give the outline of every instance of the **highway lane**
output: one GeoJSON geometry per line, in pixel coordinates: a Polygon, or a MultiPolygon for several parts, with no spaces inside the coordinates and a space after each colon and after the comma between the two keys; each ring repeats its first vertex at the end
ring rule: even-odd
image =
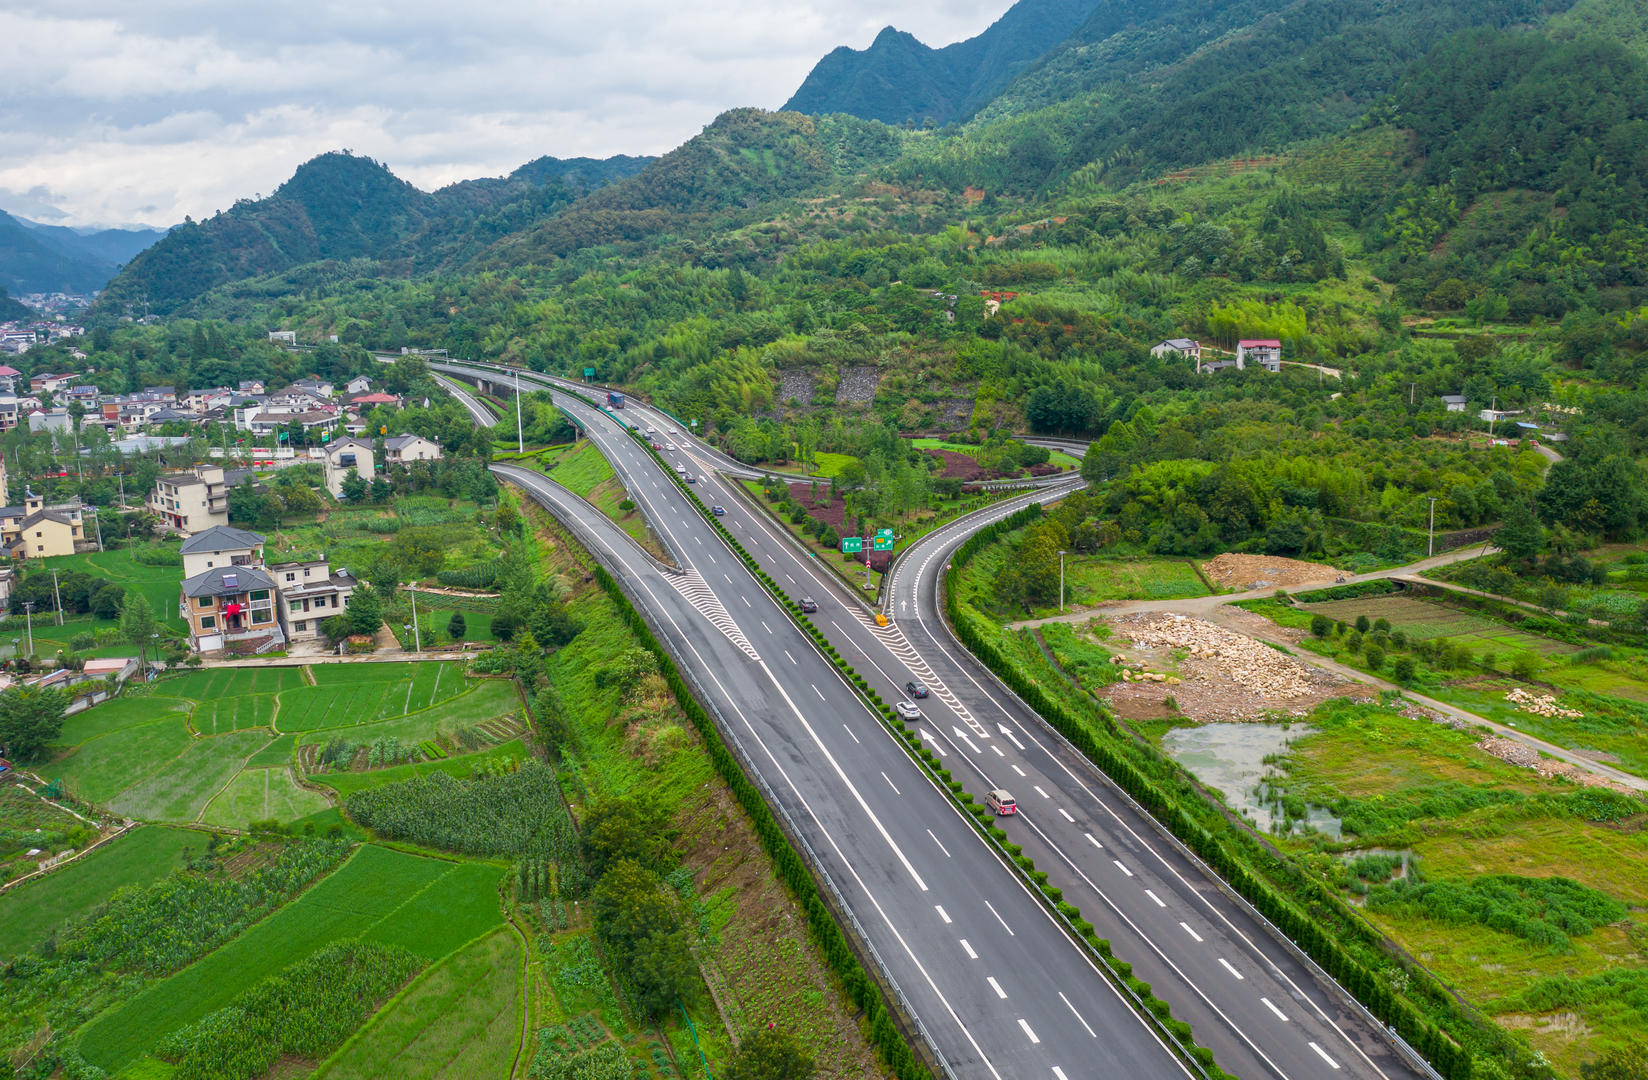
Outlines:
{"type": "Polygon", "coordinates": [[[526,487],[565,519],[577,520],[597,553],[626,584],[664,641],[697,678],[782,810],[790,816],[845,898],[862,929],[957,1077],[1096,1076],[1095,1061],[1145,1077],[1184,1076],[1184,1070],[1096,970],[1069,943],[1051,917],[977,838],[970,825],[938,792],[770,595],[754,580],[651,459],[601,416],[568,399],[565,404],[614,462],[627,487],[692,568],[682,583],[641,555],[627,536],[586,504],[536,474],[502,465],[496,470],[526,487]],[[696,587],[696,579],[720,579],[715,593],[696,587]]]}
{"type": "Polygon", "coordinates": [[[474,394],[453,378],[433,371],[431,376],[456,399],[469,413],[477,426],[485,428],[495,426],[497,419],[494,413],[476,398],[474,394]]]}
{"type": "MultiPolygon", "coordinates": [[[[1217,1054],[1221,1065],[1245,1077],[1270,1075],[1288,1078],[1346,1073],[1397,1080],[1414,1074],[1335,989],[1315,982],[1307,966],[1274,941],[1240,904],[1221,894],[1213,880],[1155,829],[1154,824],[1050,732],[954,643],[927,622],[936,609],[936,580],[950,551],[981,524],[975,521],[951,526],[899,560],[889,606],[896,620],[892,632],[876,630],[837,580],[794,549],[777,529],[712,476],[705,480],[705,499],[729,506],[728,525],[777,579],[820,600],[819,625],[882,695],[896,699],[908,671],[914,671],[939,691],[923,709],[935,722],[924,733],[975,793],[998,783],[1015,791],[1025,812],[1010,832],[1116,948],[1217,1054]],[[928,584],[927,596],[904,582],[914,577],[928,584]]],[[[719,461],[683,436],[667,436],[683,450],[675,456],[698,475],[719,461]]],[[[647,411],[630,406],[630,417],[647,417],[647,411]]],[[[659,415],[661,431],[675,423],[659,415]]]]}
{"type": "Polygon", "coordinates": [[[811,594],[821,607],[815,621],[883,697],[902,698],[904,681],[914,675],[934,692],[921,706],[930,721],[923,729],[956,776],[977,794],[999,785],[1016,794],[1022,814],[1007,830],[1095,926],[1216,1053],[1222,1066],[1245,1077],[1357,1076],[1401,1080],[1417,1075],[1333,985],[1319,983],[1306,965],[1273,939],[1243,905],[1221,893],[1216,880],[1168,839],[1149,817],[1052,732],[940,628],[936,585],[951,551],[980,527],[1030,502],[1060,498],[1067,490],[1023,496],[942,530],[910,551],[895,565],[891,591],[894,626],[875,628],[849,590],[718,477],[708,476],[701,496],[729,507],[724,523],[781,583],[811,594]],[[927,585],[921,594],[904,584],[914,579],[927,585]]]}

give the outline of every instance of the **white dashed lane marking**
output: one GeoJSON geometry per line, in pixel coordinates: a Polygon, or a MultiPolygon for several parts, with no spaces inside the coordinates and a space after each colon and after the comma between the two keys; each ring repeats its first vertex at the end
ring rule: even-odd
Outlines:
{"type": "Polygon", "coordinates": [[[1277,1018],[1283,1022],[1288,1022],[1288,1017],[1273,1003],[1267,998],[1262,997],[1261,1000],[1273,1013],[1277,1018]]]}
{"type": "Polygon", "coordinates": [[[987,981],[991,987],[996,993],[999,999],[1006,999],[1008,995],[994,977],[987,977],[987,981]]]}

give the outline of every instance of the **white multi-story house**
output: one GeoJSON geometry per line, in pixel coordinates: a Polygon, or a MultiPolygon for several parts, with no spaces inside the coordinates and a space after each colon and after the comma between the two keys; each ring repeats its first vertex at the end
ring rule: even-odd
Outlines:
{"type": "Polygon", "coordinates": [[[1236,365],[1239,370],[1244,370],[1250,364],[1258,365],[1272,372],[1279,372],[1281,361],[1281,342],[1276,339],[1242,339],[1238,344],[1236,355],[1236,365]]]}
{"type": "Polygon", "coordinates": [[[342,498],[344,480],[351,472],[370,484],[374,477],[375,456],[372,445],[368,442],[352,438],[346,438],[330,444],[325,450],[323,459],[324,485],[336,500],[342,498]]]}
{"type": "Polygon", "coordinates": [[[442,450],[437,442],[415,435],[404,434],[384,439],[386,465],[409,465],[416,461],[439,461],[442,456],[442,450]]]}
{"type": "Polygon", "coordinates": [[[316,639],[321,636],[320,626],[323,621],[344,612],[358,582],[345,567],[330,573],[328,561],[321,560],[271,565],[267,569],[279,593],[278,617],[287,640],[293,642],[316,639]]]}
{"type": "Polygon", "coordinates": [[[170,528],[191,536],[215,527],[228,525],[228,506],[229,488],[222,466],[201,464],[195,466],[192,472],[159,477],[148,499],[148,508],[170,528]]]}

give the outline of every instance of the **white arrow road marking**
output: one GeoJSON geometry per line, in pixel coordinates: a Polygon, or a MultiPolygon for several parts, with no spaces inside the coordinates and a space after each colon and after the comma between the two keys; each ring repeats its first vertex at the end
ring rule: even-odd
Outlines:
{"type": "Polygon", "coordinates": [[[980,752],[978,747],[969,740],[959,727],[953,725],[952,729],[954,734],[964,743],[968,746],[970,750],[976,754],[980,752]]]}
{"type": "Polygon", "coordinates": [[[1001,733],[1014,743],[1019,750],[1025,750],[1024,746],[1007,725],[1003,724],[997,724],[1001,733]]]}

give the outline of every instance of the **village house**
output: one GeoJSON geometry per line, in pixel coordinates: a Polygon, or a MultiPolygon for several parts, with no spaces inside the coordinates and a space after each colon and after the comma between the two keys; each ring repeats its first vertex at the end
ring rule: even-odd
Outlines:
{"type": "Polygon", "coordinates": [[[1236,357],[1236,367],[1242,371],[1250,364],[1258,365],[1271,372],[1280,372],[1282,343],[1276,339],[1244,339],[1238,342],[1236,357]]]}
{"type": "Polygon", "coordinates": [[[59,374],[43,373],[30,378],[29,389],[35,393],[50,393],[55,394],[67,388],[79,376],[75,374],[59,374]]]}
{"type": "Polygon", "coordinates": [[[0,391],[9,394],[15,394],[17,389],[17,380],[22,376],[22,372],[15,368],[8,365],[0,364],[0,391]]]}
{"type": "Polygon", "coordinates": [[[358,375],[349,380],[345,385],[344,392],[349,395],[357,395],[369,392],[372,387],[372,381],[368,376],[358,375]]]}
{"type": "Polygon", "coordinates": [[[37,409],[28,414],[29,430],[35,433],[43,431],[69,431],[72,427],[72,417],[65,408],[56,408],[49,410],[37,409]]]}
{"type": "Polygon", "coordinates": [[[148,499],[148,509],[159,517],[167,528],[192,536],[217,526],[227,526],[229,486],[221,465],[195,465],[192,472],[159,477],[148,499]]]}
{"type": "Polygon", "coordinates": [[[1150,354],[1154,357],[1175,356],[1185,356],[1197,361],[1201,360],[1201,346],[1197,340],[1186,338],[1165,339],[1150,348],[1150,354]]]}
{"type": "Polygon", "coordinates": [[[1465,412],[1467,408],[1467,398],[1463,395],[1441,395],[1440,400],[1443,404],[1447,412],[1465,412]]]}
{"type": "Polygon", "coordinates": [[[321,635],[320,625],[323,621],[344,611],[358,583],[345,567],[330,573],[328,561],[321,560],[271,565],[267,569],[276,586],[279,596],[279,620],[287,640],[293,642],[318,639],[321,635]]]}
{"type": "Polygon", "coordinates": [[[415,435],[404,434],[385,439],[385,453],[386,465],[408,465],[416,461],[436,461],[442,458],[442,450],[437,442],[415,435]]]}
{"type": "Polygon", "coordinates": [[[285,643],[277,621],[275,584],[265,570],[257,565],[243,565],[214,567],[184,580],[181,585],[180,613],[188,623],[191,648],[201,652],[217,651],[235,643],[246,642],[258,653],[285,643]]]}
{"type": "Polygon", "coordinates": [[[343,482],[351,472],[369,484],[374,478],[375,457],[372,445],[368,442],[352,438],[346,438],[333,443],[326,448],[323,460],[324,484],[327,491],[336,499],[343,498],[343,482]]]}
{"type": "Polygon", "coordinates": [[[45,558],[74,554],[89,547],[85,532],[86,510],[78,498],[59,504],[45,504],[42,498],[26,490],[23,505],[0,508],[0,553],[18,559],[45,558]]]}

